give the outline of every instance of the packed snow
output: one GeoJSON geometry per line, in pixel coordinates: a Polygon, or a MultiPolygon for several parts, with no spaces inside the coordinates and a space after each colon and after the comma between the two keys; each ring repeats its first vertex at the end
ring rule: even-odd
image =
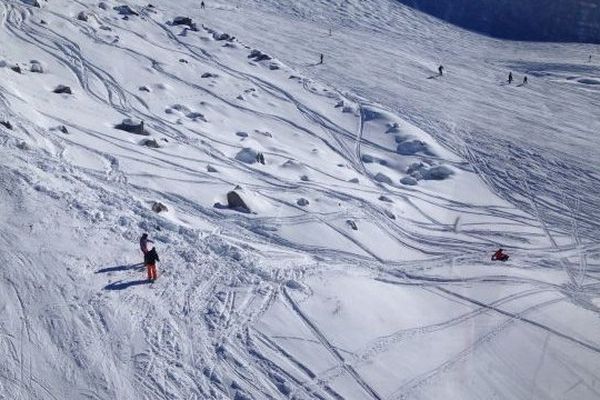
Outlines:
{"type": "Polygon", "coordinates": [[[0,0],[0,44],[0,202],[4,208],[0,216],[0,399],[595,399],[600,397],[600,213],[596,212],[600,190],[599,141],[600,47],[596,45],[501,41],[465,31],[390,0],[212,2],[158,0],[152,3],[75,0],[0,0]],[[157,282],[148,283],[138,240],[147,231],[160,256],[157,282]],[[501,246],[511,256],[507,262],[491,261],[490,256],[501,246]],[[505,82],[510,70],[516,82],[505,82]]]}

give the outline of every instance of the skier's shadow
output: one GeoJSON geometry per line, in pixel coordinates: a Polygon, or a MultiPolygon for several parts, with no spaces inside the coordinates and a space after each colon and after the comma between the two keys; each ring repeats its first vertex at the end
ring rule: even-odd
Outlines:
{"type": "Polygon", "coordinates": [[[437,74],[433,75],[430,76],[426,78],[428,79],[437,79],[441,77],[441,75],[437,74]]]}
{"type": "Polygon", "coordinates": [[[148,280],[143,279],[145,280],[124,281],[120,281],[114,282],[109,284],[104,287],[104,290],[123,290],[131,287],[140,285],[144,285],[148,283],[148,280]]]}
{"type": "Polygon", "coordinates": [[[136,263],[138,264],[124,265],[118,266],[100,269],[95,272],[96,274],[101,273],[119,272],[123,271],[134,270],[142,270],[143,268],[143,263],[136,263]]]}

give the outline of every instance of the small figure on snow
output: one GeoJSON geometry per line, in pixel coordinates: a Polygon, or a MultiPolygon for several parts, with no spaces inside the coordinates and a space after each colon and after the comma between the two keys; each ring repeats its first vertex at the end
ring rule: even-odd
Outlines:
{"type": "Polygon", "coordinates": [[[593,62],[592,61],[592,56],[590,53],[588,60],[589,63],[593,62]]]}
{"type": "Polygon", "coordinates": [[[264,154],[259,152],[256,156],[256,161],[262,164],[263,165],[265,165],[265,159],[264,154]]]}
{"type": "Polygon", "coordinates": [[[323,64],[324,60],[324,56],[321,52],[320,56],[320,60],[318,64],[323,64]]]}
{"type": "Polygon", "coordinates": [[[509,72],[508,79],[508,84],[511,84],[513,80],[513,77],[512,72],[509,72]]]}
{"type": "Polygon", "coordinates": [[[506,261],[510,258],[509,257],[507,254],[503,253],[503,249],[501,248],[498,250],[492,255],[491,260],[494,261],[506,261]]]}
{"type": "Polygon", "coordinates": [[[201,7],[201,9],[205,9],[205,5],[204,1],[201,1],[200,9],[201,7]]]}
{"type": "Polygon", "coordinates": [[[443,72],[444,68],[443,65],[440,65],[438,68],[438,70],[439,76],[443,76],[443,72]]]}
{"type": "Polygon", "coordinates": [[[146,255],[148,252],[148,244],[151,243],[153,244],[154,242],[153,241],[148,239],[148,235],[147,233],[143,233],[140,239],[139,244],[140,244],[140,248],[144,255],[146,255]]]}
{"type": "Polygon", "coordinates": [[[526,85],[528,82],[528,77],[526,76],[524,76],[523,80],[522,85],[526,85]]]}
{"type": "Polygon", "coordinates": [[[148,281],[153,282],[157,279],[156,262],[160,261],[157,253],[155,247],[153,247],[145,253],[144,258],[144,263],[147,269],[148,281]]]}

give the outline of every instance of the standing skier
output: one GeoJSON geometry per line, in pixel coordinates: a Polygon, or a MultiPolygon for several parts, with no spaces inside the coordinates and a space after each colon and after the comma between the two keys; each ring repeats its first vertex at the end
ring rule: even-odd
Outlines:
{"type": "Polygon", "coordinates": [[[508,79],[508,84],[511,84],[513,80],[513,77],[512,72],[509,72],[508,79]]]}
{"type": "Polygon", "coordinates": [[[324,58],[324,56],[321,52],[320,56],[320,60],[318,64],[323,64],[324,58]]]}
{"type": "Polygon", "coordinates": [[[153,247],[145,253],[144,258],[144,263],[147,269],[148,281],[153,282],[157,279],[156,264],[157,261],[160,261],[157,253],[155,247],[153,247]]]}
{"type": "Polygon", "coordinates": [[[522,84],[525,85],[528,83],[528,77],[526,76],[524,76],[522,84]]]}
{"type": "Polygon", "coordinates": [[[201,1],[200,9],[201,7],[201,9],[205,9],[205,5],[204,1],[201,1]]]}
{"type": "Polygon", "coordinates": [[[444,68],[443,65],[440,65],[438,68],[438,70],[439,76],[443,76],[443,72],[444,68]]]}
{"type": "Polygon", "coordinates": [[[148,239],[148,235],[147,233],[143,233],[139,241],[141,251],[142,251],[145,256],[148,252],[148,244],[151,243],[153,244],[154,242],[148,239]]]}

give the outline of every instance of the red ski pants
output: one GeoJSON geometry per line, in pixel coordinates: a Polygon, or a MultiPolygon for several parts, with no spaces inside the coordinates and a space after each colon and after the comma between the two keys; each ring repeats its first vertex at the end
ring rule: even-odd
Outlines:
{"type": "Polygon", "coordinates": [[[148,279],[151,280],[156,280],[157,278],[156,265],[154,264],[147,264],[146,267],[147,267],[148,279]]]}

